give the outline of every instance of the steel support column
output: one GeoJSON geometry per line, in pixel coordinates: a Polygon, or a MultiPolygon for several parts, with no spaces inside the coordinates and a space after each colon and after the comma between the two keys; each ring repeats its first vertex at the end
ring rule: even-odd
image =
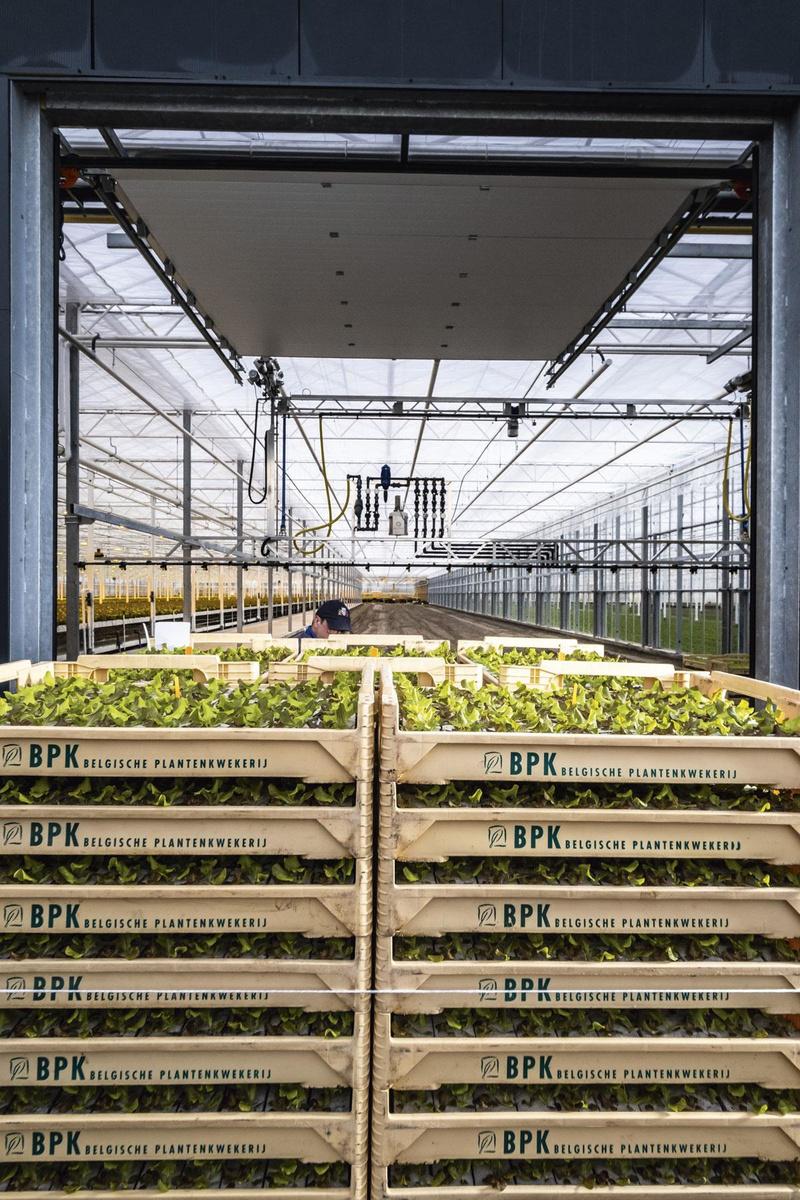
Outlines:
{"type": "Polygon", "coordinates": [[[42,116],[38,97],[26,95],[8,79],[0,79],[0,661],[28,658],[35,660],[52,659],[55,649],[55,606],[54,602],[56,494],[55,489],[55,262],[53,133],[42,116]]]}
{"type": "MultiPolygon", "coordinates": [[[[79,412],[80,386],[80,354],[74,346],[70,346],[68,352],[69,367],[66,442],[65,489],[66,508],[65,519],[65,589],[66,613],[66,658],[70,661],[76,660],[80,652],[80,570],[78,563],[80,556],[80,518],[71,508],[80,502],[80,468],[79,453],[80,445],[79,412]]],[[[79,304],[70,302],[66,307],[66,327],[70,333],[78,333],[79,304]]]]}
{"type": "Polygon", "coordinates": [[[757,237],[754,264],[756,363],[756,389],[754,396],[753,530],[754,552],[752,619],[753,673],[758,677],[793,687],[800,685],[800,388],[800,130],[800,109],[796,108],[791,116],[775,119],[772,142],[760,142],[758,153],[757,237]]]}
{"type": "MultiPolygon", "coordinates": [[[[192,535],[192,443],[189,434],[191,434],[191,411],[184,408],[182,416],[184,435],[183,440],[182,505],[182,531],[185,539],[189,539],[192,535]]],[[[183,602],[183,619],[190,622],[191,628],[194,629],[194,601],[192,569],[185,561],[182,570],[183,602]]],[[[188,553],[188,543],[184,543],[184,561],[188,553]]]]}
{"type": "MultiPolygon", "coordinates": [[[[236,499],[236,549],[238,554],[242,554],[244,545],[243,530],[243,489],[244,485],[243,476],[244,462],[240,458],[237,462],[236,499]]],[[[236,567],[236,624],[237,632],[242,632],[244,625],[244,572],[242,564],[236,567]]]]}

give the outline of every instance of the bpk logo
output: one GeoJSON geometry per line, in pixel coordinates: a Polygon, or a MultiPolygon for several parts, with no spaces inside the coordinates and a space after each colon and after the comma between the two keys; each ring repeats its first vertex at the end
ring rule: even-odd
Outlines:
{"type": "Polygon", "coordinates": [[[478,907],[478,923],[480,927],[494,927],[497,923],[497,909],[495,904],[480,904],[478,907]]]}
{"type": "Polygon", "coordinates": [[[481,1058],[480,1065],[481,1079],[486,1080],[498,1079],[500,1072],[500,1065],[498,1056],[485,1056],[481,1058]]]}
{"type": "Polygon", "coordinates": [[[493,1002],[497,1000],[498,987],[496,979],[490,978],[479,979],[478,988],[478,995],[479,1001],[489,1002],[493,1002]]]}
{"type": "Polygon", "coordinates": [[[23,924],[23,909],[21,904],[12,903],[4,906],[3,911],[3,922],[4,928],[21,928],[23,924]]]}
{"type": "Polygon", "coordinates": [[[23,1132],[10,1132],[5,1134],[5,1138],[4,1142],[6,1155],[13,1156],[22,1156],[25,1151],[25,1137],[23,1132]]]}
{"type": "Polygon", "coordinates": [[[492,1154],[496,1153],[497,1145],[497,1139],[496,1132],[492,1130],[487,1130],[483,1131],[479,1131],[477,1137],[477,1155],[492,1154]]]}
{"type": "Polygon", "coordinates": [[[23,1000],[25,992],[25,981],[24,977],[14,976],[6,978],[6,986],[5,990],[11,1000],[23,1000]]]}
{"type": "Polygon", "coordinates": [[[4,767],[10,767],[22,765],[22,745],[14,743],[8,743],[4,745],[2,753],[2,763],[4,767]]]}
{"type": "Polygon", "coordinates": [[[8,821],[3,823],[2,834],[4,846],[18,846],[22,844],[22,826],[19,822],[13,821],[8,821]]]}
{"type": "Polygon", "coordinates": [[[507,831],[505,827],[500,825],[494,825],[489,827],[488,832],[488,844],[489,848],[505,848],[507,845],[507,831]]]}
{"type": "Polygon", "coordinates": [[[502,774],[502,754],[495,752],[488,752],[484,754],[484,774],[502,774]]]}
{"type": "Polygon", "coordinates": [[[15,1057],[10,1058],[9,1067],[10,1080],[14,1081],[21,1080],[27,1080],[30,1076],[30,1060],[26,1057],[15,1057]]]}

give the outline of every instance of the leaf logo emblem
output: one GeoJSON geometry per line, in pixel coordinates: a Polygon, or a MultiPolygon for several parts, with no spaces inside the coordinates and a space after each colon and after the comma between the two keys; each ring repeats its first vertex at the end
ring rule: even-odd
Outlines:
{"type": "Polygon", "coordinates": [[[497,1142],[496,1133],[493,1129],[484,1131],[479,1131],[477,1137],[477,1154],[495,1154],[497,1142]]]}
{"type": "Polygon", "coordinates": [[[484,754],[484,770],[485,774],[502,774],[502,757],[501,753],[495,752],[488,752],[484,754]]]}
{"type": "Polygon", "coordinates": [[[495,1056],[482,1056],[480,1066],[482,1079],[495,1079],[499,1077],[499,1058],[495,1056]]]}
{"type": "Polygon", "coordinates": [[[507,844],[507,832],[504,826],[497,825],[489,826],[488,833],[488,843],[490,848],[504,848],[507,844]]]}
{"type": "Polygon", "coordinates": [[[11,821],[3,823],[3,845],[20,845],[22,842],[22,827],[20,823],[11,821]]]}
{"type": "Polygon", "coordinates": [[[22,761],[22,748],[20,744],[9,743],[4,746],[2,758],[3,766],[9,767],[21,765],[22,761]]]}
{"type": "Polygon", "coordinates": [[[3,922],[5,928],[11,928],[22,927],[23,921],[23,909],[21,904],[6,904],[3,910],[3,922]]]}
{"type": "Polygon", "coordinates": [[[6,991],[9,995],[11,999],[22,999],[24,994],[25,986],[25,981],[24,977],[7,977],[6,984],[6,991]]]}
{"type": "Polygon", "coordinates": [[[10,1060],[10,1080],[25,1080],[29,1079],[30,1065],[28,1057],[12,1057],[10,1060]]]}
{"type": "Polygon", "coordinates": [[[497,996],[497,983],[495,979],[489,978],[480,979],[478,986],[479,994],[479,1000],[492,1001],[496,1000],[497,996]]]}
{"type": "Polygon", "coordinates": [[[497,916],[497,912],[495,904],[482,904],[478,906],[478,923],[480,927],[492,926],[496,926],[497,916]]]}
{"type": "Polygon", "coordinates": [[[5,1152],[9,1155],[23,1155],[25,1147],[25,1140],[23,1132],[13,1132],[5,1134],[5,1152]]]}

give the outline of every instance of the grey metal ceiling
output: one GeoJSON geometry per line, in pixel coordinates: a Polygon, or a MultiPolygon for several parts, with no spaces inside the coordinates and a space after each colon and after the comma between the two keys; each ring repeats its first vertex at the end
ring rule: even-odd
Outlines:
{"type": "Polygon", "coordinates": [[[117,172],[122,191],[222,334],[242,353],[299,357],[542,360],[554,357],[594,313],[665,224],[697,181],[577,179],[407,175],[337,175],[232,171],[170,172],[131,168],[117,172]]]}

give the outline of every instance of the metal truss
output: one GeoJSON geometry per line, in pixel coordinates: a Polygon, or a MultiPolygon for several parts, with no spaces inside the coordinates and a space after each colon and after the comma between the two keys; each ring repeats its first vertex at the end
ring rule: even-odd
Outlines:
{"type": "Polygon", "coordinates": [[[749,548],[746,542],[707,538],[654,537],[645,539],[625,538],[579,538],[561,537],[553,539],[497,540],[491,541],[431,543],[421,552],[424,559],[446,560],[450,565],[518,566],[565,569],[575,572],[579,570],[670,569],[687,569],[691,572],[702,569],[745,569],[749,561],[749,548]]]}
{"type": "Polygon", "coordinates": [[[88,176],[91,190],[124,232],[182,311],[198,332],[203,340],[217,355],[239,384],[243,382],[244,370],[239,353],[224,336],[216,332],[214,320],[199,309],[196,298],[189,288],[181,285],[175,264],[157,250],[148,227],[142,219],[134,214],[129,213],[117,193],[115,181],[107,175],[88,176]]]}
{"type": "Polygon", "coordinates": [[[507,418],[505,407],[511,403],[521,408],[519,417],[542,418],[567,417],[572,420],[607,418],[654,420],[689,420],[730,419],[739,414],[741,400],[732,394],[707,400],[682,400],[579,398],[514,400],[508,397],[402,397],[354,395],[321,395],[298,394],[290,397],[291,412],[298,417],[408,419],[417,417],[432,420],[474,419],[495,421],[507,418]]]}
{"type": "Polygon", "coordinates": [[[696,224],[713,207],[721,188],[717,186],[695,189],[668,222],[614,291],[577,335],[551,363],[547,371],[547,388],[552,387],[573,362],[595,342],[598,335],[625,306],[636,291],[677,244],[685,233],[696,224]]]}

